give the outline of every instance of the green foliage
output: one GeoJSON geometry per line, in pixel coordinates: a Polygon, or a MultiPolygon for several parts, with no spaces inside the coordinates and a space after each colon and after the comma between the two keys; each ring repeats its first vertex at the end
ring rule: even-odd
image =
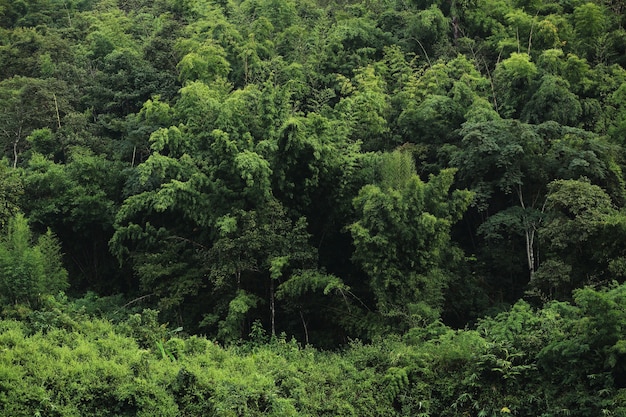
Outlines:
{"type": "Polygon", "coordinates": [[[0,302],[6,319],[0,322],[0,415],[257,416],[376,416],[623,415],[626,398],[624,283],[626,276],[626,183],[623,178],[626,123],[626,35],[623,2],[512,0],[401,1],[161,0],[0,0],[0,210],[0,302]]]}
{"type": "Polygon", "coordinates": [[[65,164],[57,163],[39,154],[33,154],[28,165],[21,174],[25,192],[20,202],[21,207],[28,215],[34,227],[44,231],[48,227],[55,232],[61,241],[64,252],[73,254],[66,262],[66,267],[72,276],[71,281],[75,286],[91,285],[94,290],[101,290],[105,284],[113,291],[112,282],[117,272],[111,264],[112,258],[104,249],[111,234],[115,213],[119,204],[118,200],[124,176],[122,165],[90,154],[84,155],[77,152],[71,154],[65,164]],[[108,274],[109,280],[107,284],[97,282],[103,274],[108,274]]]}
{"type": "Polygon", "coordinates": [[[430,321],[436,318],[442,302],[443,292],[453,273],[452,265],[459,259],[459,250],[450,245],[449,230],[453,223],[459,220],[470,202],[471,192],[457,190],[450,192],[454,176],[454,170],[444,170],[437,176],[431,176],[428,183],[423,183],[414,172],[410,156],[399,151],[383,156],[381,169],[382,179],[380,185],[366,185],[353,202],[360,217],[350,228],[355,246],[354,260],[361,266],[370,278],[369,285],[376,297],[379,311],[384,315],[393,318],[401,328],[407,325],[414,326],[422,320],[430,321]]]}
{"type": "Polygon", "coordinates": [[[2,296],[2,303],[5,307],[11,304],[25,304],[37,307],[41,296],[54,294],[67,288],[67,273],[61,263],[61,254],[59,244],[50,231],[40,237],[34,242],[27,219],[19,212],[8,223],[0,241],[0,292],[2,296]]]}
{"type": "Polygon", "coordinates": [[[624,285],[614,287],[604,291],[596,291],[588,287],[576,291],[574,296],[577,306],[576,311],[576,320],[566,327],[566,332],[553,339],[538,355],[538,363],[554,384],[556,380],[569,383],[575,390],[563,395],[555,405],[564,409],[575,410],[583,415],[591,415],[599,409],[611,409],[615,407],[616,412],[622,412],[624,403],[619,398],[624,376],[623,366],[619,365],[621,359],[619,345],[622,337],[617,329],[623,325],[624,316],[620,306],[624,296],[624,285]]]}
{"type": "MultiPolygon", "coordinates": [[[[499,288],[507,287],[506,294],[516,294],[508,300],[513,302],[526,291],[529,279],[536,272],[542,274],[549,268],[556,273],[557,264],[550,260],[543,271],[539,271],[541,262],[549,260],[552,256],[545,252],[541,259],[537,250],[541,247],[540,232],[547,210],[548,185],[553,178],[577,179],[584,175],[599,187],[613,183],[612,189],[616,200],[621,199],[621,173],[613,170],[613,151],[603,139],[581,129],[568,128],[553,122],[531,125],[512,120],[496,119],[477,123],[466,123],[460,132],[463,137],[461,144],[452,154],[451,163],[459,167],[458,179],[475,193],[474,205],[478,215],[476,232],[479,238],[486,240],[476,249],[485,265],[494,272],[485,271],[488,277],[492,274],[499,288]]],[[[565,270],[558,267],[561,271],[553,277],[562,276],[565,270]]]]}
{"type": "Polygon", "coordinates": [[[531,96],[532,91],[531,87],[537,75],[537,68],[528,54],[513,52],[510,57],[499,63],[494,72],[494,83],[496,87],[498,106],[497,111],[505,117],[509,117],[514,118],[520,115],[523,106],[531,96]]]}
{"type": "Polygon", "coordinates": [[[582,113],[582,107],[576,95],[570,92],[568,82],[558,77],[547,75],[542,78],[539,87],[522,110],[522,119],[535,123],[539,123],[547,121],[554,121],[562,125],[566,125],[573,126],[577,124],[582,113]]]}
{"type": "Polygon", "coordinates": [[[241,339],[243,334],[245,318],[250,309],[256,307],[259,299],[253,295],[249,294],[242,290],[239,290],[237,294],[229,303],[228,313],[225,319],[219,322],[218,338],[227,343],[231,343],[241,339]]]}
{"type": "Polygon", "coordinates": [[[3,152],[3,156],[10,157],[14,168],[18,165],[22,153],[28,147],[26,139],[35,129],[51,128],[59,124],[57,106],[69,107],[66,102],[67,98],[62,95],[63,91],[67,86],[63,81],[51,79],[39,79],[18,76],[0,81],[0,104],[4,110],[0,115],[0,122],[4,126],[0,131],[0,142],[3,152]],[[55,103],[58,92],[58,99],[55,103]]]}
{"type": "Polygon", "coordinates": [[[225,56],[227,54],[218,46],[209,44],[207,45],[201,45],[184,55],[178,65],[181,81],[185,82],[196,81],[202,81],[206,83],[210,83],[219,77],[225,77],[231,68],[225,56]]]}
{"type": "Polygon", "coordinates": [[[489,102],[493,100],[488,81],[477,69],[476,64],[461,54],[452,59],[436,62],[426,68],[413,72],[401,90],[396,95],[394,100],[399,112],[395,128],[397,144],[405,142],[418,145],[414,152],[420,163],[421,172],[436,173],[442,168],[449,166],[447,156],[449,145],[458,142],[458,129],[465,121],[490,120],[498,116],[489,102]]]}
{"type": "MultiPolygon", "coordinates": [[[[621,273],[614,263],[621,258],[621,250],[616,252],[602,242],[606,233],[622,221],[622,214],[615,209],[609,195],[599,187],[583,180],[558,180],[550,184],[547,199],[547,213],[546,220],[539,230],[539,235],[547,252],[547,258],[531,281],[532,288],[551,298],[567,298],[574,289],[587,285],[609,281],[614,277],[622,277],[621,273]]],[[[613,239],[621,240],[622,236],[618,227],[613,234],[613,239]]]]}
{"type": "Polygon", "coordinates": [[[19,207],[18,203],[23,193],[23,188],[22,183],[15,172],[11,172],[5,163],[0,163],[0,230],[2,230],[11,218],[19,211],[19,207]]]}
{"type": "Polygon", "coordinates": [[[12,415],[52,414],[57,415],[151,415],[316,416],[441,415],[462,416],[471,413],[486,415],[518,414],[525,415],[557,414],[566,410],[592,416],[612,409],[619,415],[623,410],[624,353],[622,329],[626,319],[623,310],[625,285],[612,285],[608,290],[598,291],[588,287],[575,292],[575,304],[553,302],[538,311],[522,300],[508,311],[480,321],[476,329],[452,330],[439,323],[413,329],[403,338],[389,336],[367,344],[356,340],[339,352],[318,351],[310,347],[303,348],[282,336],[260,343],[258,337],[248,344],[224,348],[201,336],[176,336],[180,329],[171,330],[157,322],[157,311],[146,310],[118,325],[74,313],[71,319],[62,299],[49,304],[41,311],[52,325],[40,332],[43,315],[31,321],[0,320],[0,391],[0,411],[12,415]]]}
{"type": "Polygon", "coordinates": [[[362,141],[366,150],[384,148],[376,142],[380,141],[384,143],[389,130],[386,119],[389,108],[388,98],[385,91],[387,86],[371,65],[358,71],[352,81],[340,76],[341,88],[341,93],[346,96],[337,104],[336,108],[349,123],[352,129],[351,138],[362,141]]]}

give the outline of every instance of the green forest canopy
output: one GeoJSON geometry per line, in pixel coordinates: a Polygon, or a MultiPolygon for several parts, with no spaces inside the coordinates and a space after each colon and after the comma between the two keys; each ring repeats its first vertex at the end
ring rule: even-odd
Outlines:
{"type": "MultiPolygon", "coordinates": [[[[139,350],[120,360],[124,369],[148,362],[169,381],[183,381],[197,391],[139,391],[127,374],[114,374],[129,387],[113,394],[120,414],[173,415],[294,415],[326,415],[305,402],[306,390],[325,396],[315,385],[281,387],[270,382],[281,378],[248,354],[255,347],[276,367],[287,350],[295,356],[290,378],[325,378],[341,392],[328,415],[407,415],[470,412],[556,415],[564,409],[583,415],[626,413],[624,286],[626,275],[626,183],[623,172],[626,131],[626,9],[622,1],[536,0],[369,1],[263,0],[228,1],[180,0],[0,0],[0,304],[2,321],[0,347],[33,356],[48,343],[72,346],[68,361],[82,349],[97,357],[97,332],[117,335],[111,343],[111,359],[126,345],[139,350]],[[231,396],[198,379],[206,354],[243,362],[269,380],[243,394],[244,405],[222,403],[231,396]],[[328,365],[328,375],[310,375],[309,353],[328,365]],[[164,334],[153,340],[137,333],[146,319],[164,334]],[[289,338],[305,346],[347,350],[342,355],[297,348],[289,338]],[[206,351],[207,339],[242,348],[206,351]],[[361,382],[345,388],[334,366],[361,382]],[[572,395],[561,393],[558,382],[571,381],[572,395]],[[358,387],[368,393],[362,403],[352,397],[358,387]],[[437,366],[460,373],[453,377],[438,373],[437,366]],[[164,403],[146,405],[154,395],[164,403]],[[142,348],[155,354],[144,361],[142,348]],[[484,387],[496,387],[488,399],[484,387]],[[596,334],[589,323],[601,323],[596,334]]],[[[82,415],[95,413],[96,401],[76,410],[67,400],[78,393],[56,390],[66,383],[59,381],[49,405],[44,392],[22,402],[18,388],[0,385],[0,403],[10,415],[82,415]]],[[[0,371],[12,375],[17,358],[2,363],[0,371]]],[[[214,379],[229,383],[216,367],[214,379]]]]}

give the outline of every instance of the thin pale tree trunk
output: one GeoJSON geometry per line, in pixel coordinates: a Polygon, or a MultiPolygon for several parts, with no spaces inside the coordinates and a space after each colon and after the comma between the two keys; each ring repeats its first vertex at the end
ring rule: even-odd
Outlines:
{"type": "Polygon", "coordinates": [[[271,333],[272,337],[275,337],[276,333],[275,326],[275,305],[274,284],[274,280],[270,278],[270,303],[271,325],[271,333]]]}

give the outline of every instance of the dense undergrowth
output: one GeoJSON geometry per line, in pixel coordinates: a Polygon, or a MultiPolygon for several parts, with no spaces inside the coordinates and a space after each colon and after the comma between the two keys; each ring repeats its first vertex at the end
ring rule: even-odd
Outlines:
{"type": "Polygon", "coordinates": [[[155,310],[132,314],[120,321],[89,317],[81,303],[70,303],[65,299],[47,298],[43,310],[14,309],[12,314],[21,320],[7,319],[0,321],[0,411],[7,416],[335,416],[493,416],[626,415],[626,347],[624,339],[626,286],[614,286],[608,291],[597,291],[587,288],[576,292],[574,304],[555,302],[536,312],[526,302],[519,302],[508,312],[481,321],[474,330],[453,330],[439,323],[411,330],[402,337],[388,336],[366,344],[356,340],[338,351],[322,351],[283,336],[269,337],[257,322],[248,341],[226,347],[202,336],[187,336],[158,322],[155,310]]]}
{"type": "Polygon", "coordinates": [[[215,0],[0,0],[0,414],[8,416],[502,416],[626,416],[626,152],[626,8],[620,0],[215,0]]]}

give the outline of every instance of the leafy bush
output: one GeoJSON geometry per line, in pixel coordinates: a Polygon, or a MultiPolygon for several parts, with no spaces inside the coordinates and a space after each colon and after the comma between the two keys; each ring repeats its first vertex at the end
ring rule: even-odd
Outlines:
{"type": "Polygon", "coordinates": [[[405,337],[391,336],[366,344],[356,340],[340,352],[329,352],[301,346],[285,337],[255,337],[254,341],[225,348],[202,336],[185,337],[157,322],[157,311],[147,310],[119,324],[65,312],[59,300],[38,311],[28,321],[0,320],[0,414],[14,416],[44,415],[49,416],[277,416],[446,416],[557,415],[566,410],[575,415],[623,415],[625,408],[625,343],[622,330],[626,324],[624,309],[626,285],[614,286],[608,290],[581,289],[575,293],[576,304],[555,302],[538,311],[525,302],[518,302],[511,310],[481,321],[475,330],[454,330],[437,323],[409,332],[405,337]]]}
{"type": "Polygon", "coordinates": [[[33,306],[37,305],[42,295],[53,294],[68,288],[67,273],[61,264],[61,257],[60,246],[50,230],[35,241],[34,240],[26,219],[22,214],[16,214],[9,222],[4,236],[0,237],[0,301],[1,305],[22,303],[33,306]]]}

